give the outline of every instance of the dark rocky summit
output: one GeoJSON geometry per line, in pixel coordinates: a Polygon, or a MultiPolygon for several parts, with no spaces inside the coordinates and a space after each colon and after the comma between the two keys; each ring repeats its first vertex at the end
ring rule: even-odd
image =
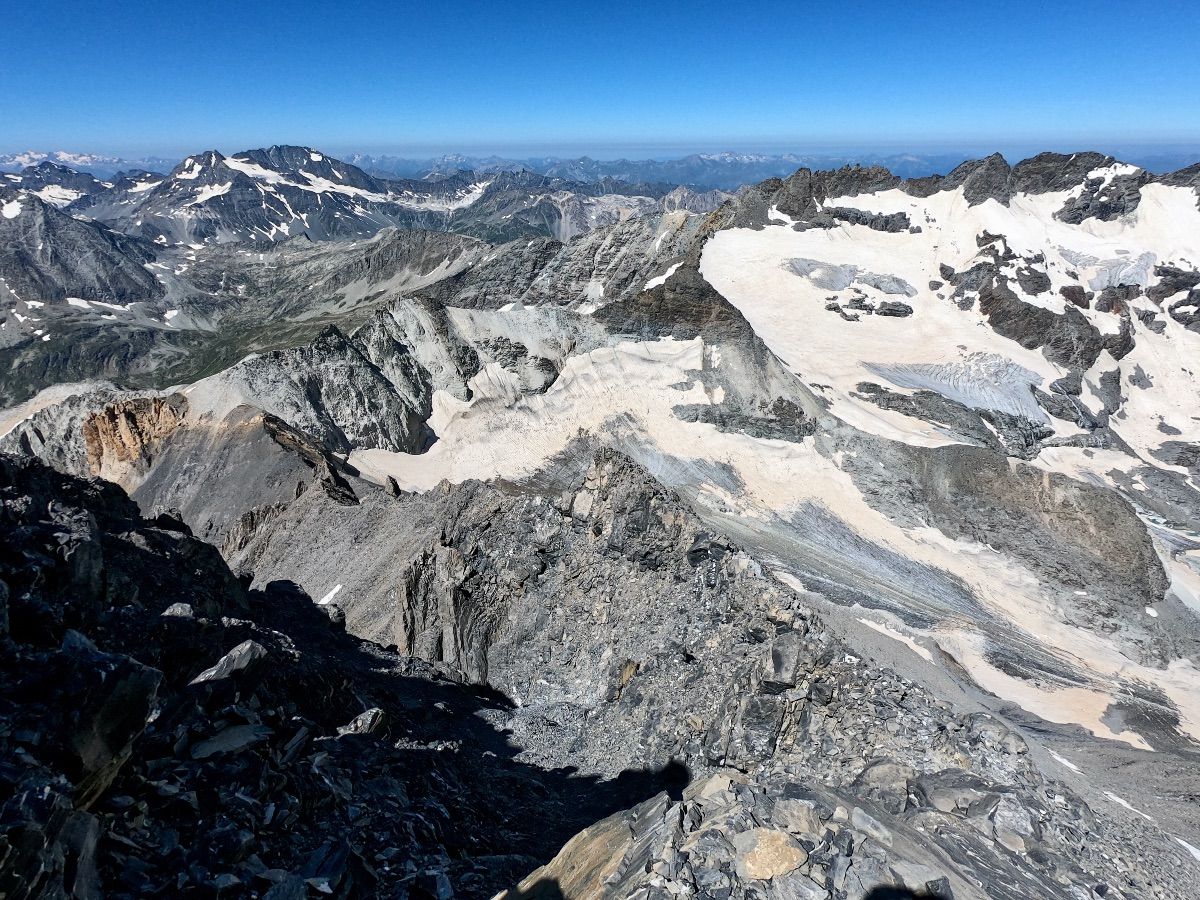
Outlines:
{"type": "MultiPolygon", "coordinates": [[[[12,217],[0,216],[0,276],[8,290],[20,298],[45,302],[61,301],[68,297],[87,297],[112,303],[155,300],[162,295],[163,287],[144,266],[156,258],[150,245],[94,222],[79,220],[30,194],[22,194],[20,199],[9,201],[18,205],[21,211],[12,217]]],[[[0,187],[0,201],[6,199],[0,187]]]]}

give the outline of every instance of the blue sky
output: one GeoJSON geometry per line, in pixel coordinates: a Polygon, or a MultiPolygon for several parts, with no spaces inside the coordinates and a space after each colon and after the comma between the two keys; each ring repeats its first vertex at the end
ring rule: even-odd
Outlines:
{"type": "Polygon", "coordinates": [[[6,3],[0,44],[0,151],[30,148],[123,153],[185,153],[212,146],[229,152],[274,143],[303,143],[335,152],[534,152],[618,155],[632,148],[661,155],[677,150],[992,147],[1100,148],[1155,143],[1200,144],[1200,8],[1193,2],[1015,2],[967,3],[801,2],[479,2],[403,3],[151,2],[67,3],[6,3]]]}

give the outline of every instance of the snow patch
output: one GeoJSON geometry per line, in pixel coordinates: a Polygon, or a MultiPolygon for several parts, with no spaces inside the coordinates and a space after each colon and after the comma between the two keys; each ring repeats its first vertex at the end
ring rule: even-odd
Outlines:
{"type": "Polygon", "coordinates": [[[189,156],[184,162],[186,169],[174,176],[179,179],[188,180],[193,180],[199,177],[203,170],[203,165],[198,161],[189,156]]]}
{"type": "Polygon", "coordinates": [[[33,193],[45,202],[56,207],[63,207],[84,196],[83,192],[58,185],[48,185],[33,193]]]}
{"type": "Polygon", "coordinates": [[[786,214],[781,212],[776,206],[772,205],[767,212],[767,217],[769,221],[781,223],[789,226],[795,224],[795,220],[786,214]]]}
{"type": "Polygon", "coordinates": [[[929,662],[933,661],[932,653],[906,634],[885,623],[878,622],[865,618],[859,618],[857,621],[871,629],[892,639],[903,643],[919,656],[929,662]]]}
{"type": "Polygon", "coordinates": [[[317,602],[317,605],[322,606],[327,605],[333,601],[333,600],[342,589],[343,585],[341,583],[337,584],[317,602]]]}
{"type": "Polygon", "coordinates": [[[645,284],[643,290],[648,290],[663,285],[677,270],[682,262],[676,262],[669,267],[663,274],[650,279],[645,284]]]}
{"type": "Polygon", "coordinates": [[[1104,791],[1104,795],[1111,801],[1151,822],[1155,821],[1152,817],[1137,809],[1125,800],[1109,791],[1104,791]]]}
{"type": "Polygon", "coordinates": [[[1195,861],[1200,861],[1200,850],[1186,841],[1178,837],[1172,836],[1175,841],[1188,851],[1195,861]]]}
{"type": "Polygon", "coordinates": [[[204,186],[198,193],[194,199],[183,205],[187,207],[200,205],[214,198],[228,193],[232,186],[232,182],[228,183],[204,186]]]}
{"type": "Polygon", "coordinates": [[[494,179],[486,179],[454,193],[441,195],[434,193],[419,193],[408,191],[389,195],[387,200],[409,208],[435,211],[450,212],[469,207],[481,199],[494,179]]]}
{"type": "Polygon", "coordinates": [[[1049,755],[1060,764],[1072,771],[1078,773],[1082,770],[1076,765],[1064,757],[1052,750],[1048,750],[1049,755]]]}

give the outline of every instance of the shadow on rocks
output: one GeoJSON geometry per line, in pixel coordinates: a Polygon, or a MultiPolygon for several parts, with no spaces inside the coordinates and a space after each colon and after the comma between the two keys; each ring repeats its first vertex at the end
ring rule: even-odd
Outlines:
{"type": "MultiPolygon", "coordinates": [[[[250,592],[251,618],[289,636],[299,654],[309,705],[323,716],[318,723],[331,732],[341,729],[368,708],[380,710],[387,727],[371,735],[345,734],[338,740],[378,745],[385,741],[405,752],[407,767],[445,774],[450,785],[439,799],[449,813],[450,827],[470,833],[448,842],[450,855],[466,852],[458,869],[479,875],[477,886],[456,884],[456,894],[486,893],[517,881],[552,858],[569,839],[591,824],[664,792],[679,801],[693,774],[678,760],[651,770],[627,770],[611,779],[579,774],[575,768],[545,769],[515,759],[522,749],[510,743],[508,735],[478,713],[511,710],[514,706],[504,694],[489,687],[459,682],[455,676],[424,661],[399,655],[330,626],[330,615],[293,582],[273,581],[262,591],[250,592]]],[[[529,897],[562,897],[558,884],[539,884],[529,897]]]]}
{"type": "Polygon", "coordinates": [[[503,893],[503,900],[565,900],[565,897],[557,880],[552,878],[545,878],[537,881],[526,890],[515,888],[503,893]]]}
{"type": "MultiPolygon", "coordinates": [[[[67,896],[261,897],[274,900],[316,895],[338,900],[367,896],[484,898],[520,881],[552,858],[571,837],[597,821],[664,791],[678,797],[690,776],[682,764],[605,780],[565,769],[546,770],[522,761],[505,728],[513,705],[496,691],[464,683],[455,672],[356,638],[292,582],[274,581],[261,590],[247,590],[212,546],[160,521],[147,521],[117,486],[63,476],[34,461],[0,456],[0,894],[39,900],[67,896]]],[[[532,896],[562,896],[547,884],[532,896]]]]}

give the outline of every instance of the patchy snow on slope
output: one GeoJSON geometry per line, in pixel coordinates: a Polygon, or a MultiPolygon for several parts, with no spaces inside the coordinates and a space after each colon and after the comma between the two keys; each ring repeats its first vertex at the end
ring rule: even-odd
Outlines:
{"type": "Polygon", "coordinates": [[[67,188],[60,185],[48,185],[33,193],[46,203],[58,207],[63,207],[73,202],[83,196],[83,192],[67,188]]]}
{"type": "Polygon", "coordinates": [[[318,193],[339,193],[375,202],[382,202],[388,199],[386,195],[356,187],[335,182],[320,176],[301,170],[299,174],[305,178],[308,183],[291,182],[294,186],[318,193]]]}
{"type": "Polygon", "coordinates": [[[1189,853],[1195,861],[1200,861],[1200,849],[1180,838],[1173,836],[1173,839],[1189,853]]]}
{"type": "Polygon", "coordinates": [[[283,173],[262,166],[254,162],[236,157],[229,157],[224,160],[224,165],[257,180],[270,184],[290,184],[294,186],[298,186],[283,173]]]}
{"type": "Polygon", "coordinates": [[[148,180],[136,183],[128,189],[128,193],[143,193],[152,190],[162,183],[162,179],[152,178],[148,180]]]}
{"type": "Polygon", "coordinates": [[[405,191],[389,194],[387,200],[408,208],[442,212],[451,212],[469,207],[481,199],[494,179],[490,178],[474,183],[466,188],[445,194],[405,191]]]}
{"type": "Polygon", "coordinates": [[[343,585],[341,584],[336,584],[333,588],[324,595],[321,599],[317,601],[317,606],[324,606],[331,603],[342,589],[343,585]]]}
{"type": "Polygon", "coordinates": [[[175,178],[185,180],[195,180],[203,171],[204,167],[201,162],[189,156],[184,162],[185,169],[174,176],[175,178]]]}
{"type": "Polygon", "coordinates": [[[100,308],[122,312],[129,312],[135,303],[123,304],[117,304],[96,300],[90,300],[74,297],[69,297],[65,299],[69,306],[75,307],[86,310],[93,310],[93,308],[100,308]]]}
{"type": "Polygon", "coordinates": [[[1135,813],[1147,821],[1154,822],[1153,817],[1137,809],[1127,801],[1109,791],[1105,791],[1104,795],[1111,801],[1131,812],[1135,813]]]}
{"type": "Polygon", "coordinates": [[[184,205],[186,207],[198,206],[214,198],[228,193],[232,186],[232,182],[228,182],[230,183],[210,185],[205,186],[197,193],[196,197],[184,205]]]}
{"type": "Polygon", "coordinates": [[[1059,763],[1073,772],[1080,773],[1081,769],[1075,764],[1053,750],[1048,750],[1049,755],[1059,763]]]}
{"type": "Polygon", "coordinates": [[[891,625],[866,618],[857,618],[858,622],[873,630],[905,645],[921,658],[929,662],[933,660],[932,653],[909,636],[891,625]]]}
{"type": "Polygon", "coordinates": [[[767,217],[769,221],[779,223],[790,226],[795,224],[795,220],[791,217],[779,210],[776,206],[772,205],[767,212],[767,217]]]}
{"type": "Polygon", "coordinates": [[[22,206],[19,199],[14,199],[4,203],[0,210],[0,214],[5,218],[12,219],[17,217],[22,212],[22,206]]]}
{"type": "Polygon", "coordinates": [[[1102,180],[1102,187],[1108,185],[1115,177],[1135,175],[1142,171],[1138,166],[1117,162],[1108,166],[1100,167],[1089,171],[1085,177],[1089,181],[1097,179],[1102,180]]]}

